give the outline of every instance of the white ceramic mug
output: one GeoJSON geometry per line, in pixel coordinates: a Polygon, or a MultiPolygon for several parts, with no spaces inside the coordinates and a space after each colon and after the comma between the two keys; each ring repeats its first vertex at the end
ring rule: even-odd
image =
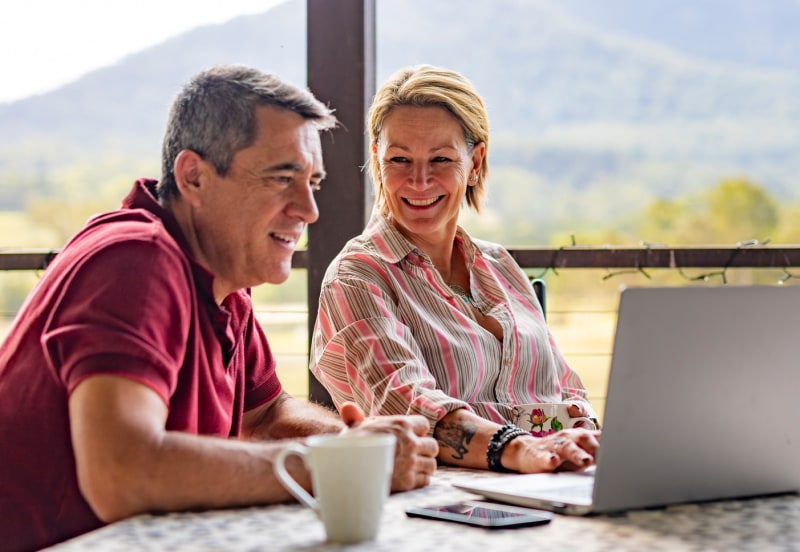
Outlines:
{"type": "Polygon", "coordinates": [[[513,422],[518,426],[530,432],[535,436],[544,436],[563,429],[572,428],[581,421],[581,427],[588,429],[596,429],[595,423],[589,417],[570,417],[568,410],[569,403],[536,403],[536,404],[513,405],[513,422]]]}
{"type": "Polygon", "coordinates": [[[274,468],[277,477],[290,493],[302,503],[314,510],[323,522],[328,540],[337,543],[354,543],[373,540],[378,532],[383,505],[389,495],[394,462],[395,436],[386,432],[354,435],[321,435],[309,437],[305,444],[291,443],[277,455],[274,468]],[[314,497],[304,490],[285,469],[285,460],[292,455],[300,456],[311,475],[314,497]]]}

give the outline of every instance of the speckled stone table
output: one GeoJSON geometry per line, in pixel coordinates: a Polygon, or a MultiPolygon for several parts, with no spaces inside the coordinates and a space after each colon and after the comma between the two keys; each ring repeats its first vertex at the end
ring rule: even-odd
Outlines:
{"type": "Polygon", "coordinates": [[[428,488],[392,495],[384,511],[380,533],[377,540],[359,545],[339,546],[326,543],[323,526],[309,509],[296,504],[152,516],[144,515],[116,523],[53,547],[57,551],[128,551],[135,550],[164,551],[324,551],[341,550],[364,551],[510,551],[575,552],[598,551],[645,551],[800,550],[800,496],[792,494],[773,497],[676,506],[609,516],[573,517],[557,515],[549,525],[530,528],[491,530],[438,521],[407,518],[403,510],[409,506],[442,504],[476,497],[453,488],[449,482],[456,477],[483,476],[487,473],[441,468],[428,488]]]}

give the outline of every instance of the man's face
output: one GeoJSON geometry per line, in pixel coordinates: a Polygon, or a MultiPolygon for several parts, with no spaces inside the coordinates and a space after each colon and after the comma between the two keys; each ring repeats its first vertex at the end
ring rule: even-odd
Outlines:
{"type": "Polygon", "coordinates": [[[313,195],[324,176],[320,137],[315,125],[292,111],[271,107],[258,107],[256,111],[257,137],[252,145],[237,152],[226,175],[221,177],[212,169],[205,172],[209,180],[203,190],[201,207],[194,211],[194,224],[202,260],[215,275],[215,295],[222,289],[224,296],[234,290],[266,283],[281,283],[288,278],[291,267],[291,257],[306,225],[318,219],[318,211],[313,195]]]}

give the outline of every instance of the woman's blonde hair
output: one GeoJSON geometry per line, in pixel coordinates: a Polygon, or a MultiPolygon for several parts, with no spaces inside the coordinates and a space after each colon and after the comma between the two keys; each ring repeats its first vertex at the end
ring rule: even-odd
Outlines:
{"type": "MultiPolygon", "coordinates": [[[[478,181],[472,186],[467,186],[466,201],[468,206],[479,212],[484,193],[488,170],[487,158],[488,154],[489,131],[488,116],[484,102],[471,83],[463,75],[448,69],[427,65],[402,68],[393,74],[380,88],[376,93],[369,111],[367,124],[371,144],[377,144],[385,119],[394,107],[401,106],[423,107],[436,106],[443,107],[453,114],[461,124],[466,142],[470,150],[475,144],[484,143],[486,152],[478,174],[478,181]]],[[[385,211],[382,180],[380,174],[380,165],[377,156],[374,152],[370,157],[370,171],[375,189],[376,203],[385,211]]]]}

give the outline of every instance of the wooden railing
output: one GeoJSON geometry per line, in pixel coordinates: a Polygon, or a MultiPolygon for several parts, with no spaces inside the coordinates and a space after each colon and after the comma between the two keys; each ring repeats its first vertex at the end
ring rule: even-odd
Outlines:
{"type": "MultiPolygon", "coordinates": [[[[769,268],[786,269],[800,266],[800,245],[762,245],[746,243],[730,246],[703,245],[699,246],[668,246],[654,245],[633,247],[613,246],[520,247],[513,248],[509,251],[523,268],[537,268],[557,270],[579,268],[637,269],[658,268],[769,268]]],[[[58,253],[58,249],[0,250],[0,270],[43,270],[58,253]]],[[[299,250],[293,255],[292,268],[306,268],[308,264],[307,250],[299,250]]]]}

